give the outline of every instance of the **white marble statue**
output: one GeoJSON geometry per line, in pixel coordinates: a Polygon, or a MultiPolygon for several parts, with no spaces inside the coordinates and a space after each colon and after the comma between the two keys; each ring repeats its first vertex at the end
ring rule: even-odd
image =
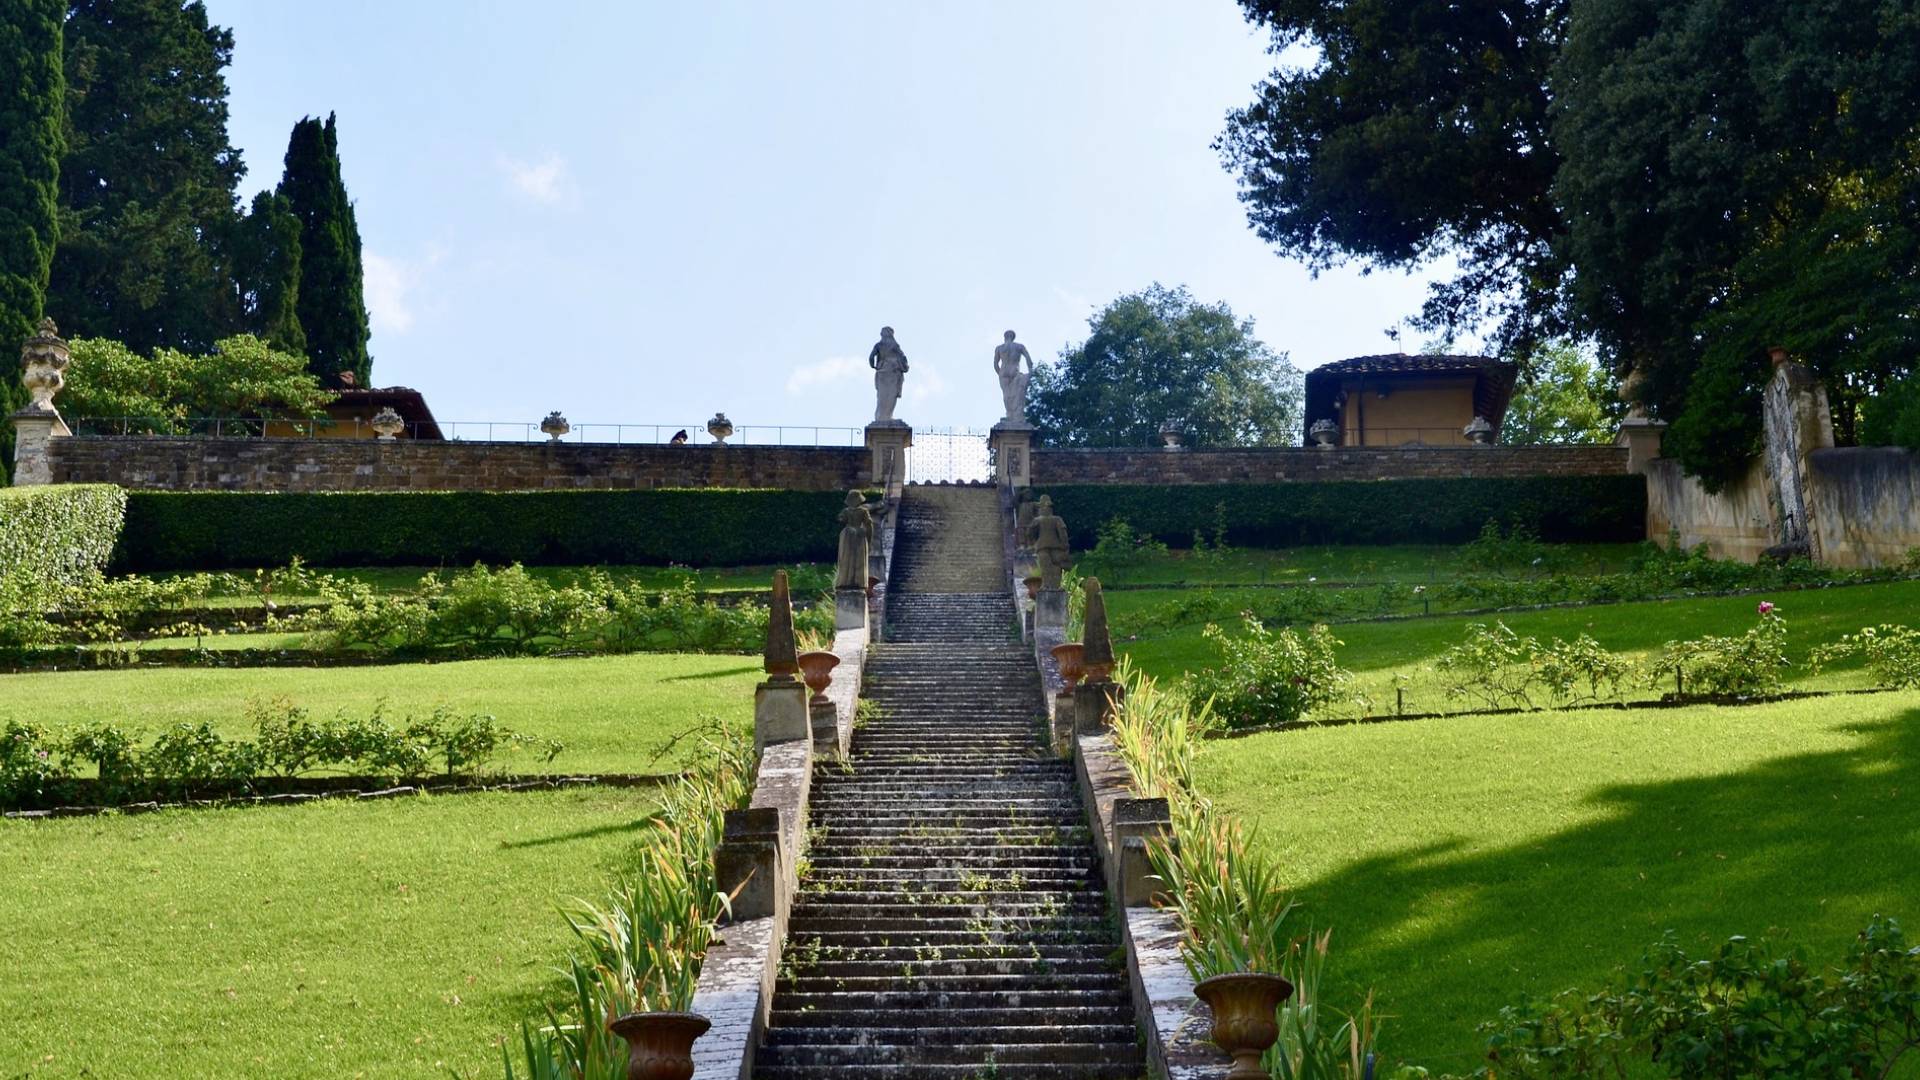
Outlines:
{"type": "Polygon", "coordinates": [[[908,359],[895,339],[892,327],[882,327],[880,340],[873,346],[868,359],[870,367],[874,369],[877,400],[874,423],[885,423],[894,421],[894,411],[902,391],[903,377],[908,370],[908,359]]]}
{"type": "Polygon", "coordinates": [[[1015,341],[1015,331],[1009,330],[1004,333],[1003,343],[995,348],[993,356],[994,368],[999,379],[1005,408],[1004,423],[1023,425],[1027,423],[1025,412],[1028,385],[1031,377],[1032,361],[1027,347],[1015,341]],[[1026,371],[1021,368],[1021,360],[1026,361],[1026,371]]]}

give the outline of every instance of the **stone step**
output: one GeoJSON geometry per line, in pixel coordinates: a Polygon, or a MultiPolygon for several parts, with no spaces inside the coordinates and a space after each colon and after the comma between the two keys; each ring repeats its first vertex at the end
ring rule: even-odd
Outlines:
{"type": "Polygon", "coordinates": [[[914,1025],[835,1027],[812,1025],[770,1032],[769,1046],[796,1046],[868,1045],[894,1047],[925,1047],[952,1043],[957,1035],[963,1042],[999,1045],[1035,1045],[1050,1041],[1065,1044],[1121,1042],[1134,1038],[1135,1025],[1129,1022],[1113,1024],[1034,1024],[1041,1016],[1012,1017],[1017,1022],[987,1025],[954,1023],[950,1026],[914,1025]]]}
{"type": "MultiPolygon", "coordinates": [[[[855,1043],[851,1044],[768,1045],[761,1048],[767,1065],[777,1068],[783,1064],[830,1067],[837,1070],[876,1065],[912,1066],[912,1076],[931,1075],[922,1069],[944,1065],[956,1065],[983,1070],[991,1066],[997,1079],[1007,1067],[1020,1067],[1019,1076],[1033,1075],[1025,1067],[1037,1065],[1084,1068],[1121,1065],[1139,1060],[1130,1031],[1124,1043],[1057,1042],[1042,1037],[1031,1043],[972,1042],[964,1030],[954,1029],[950,1038],[935,1042],[909,1045],[855,1043]]],[[[1110,1075],[1078,1071],[1059,1075],[1110,1075]]],[[[857,1075],[849,1072],[836,1072],[822,1075],[857,1075]]],[[[1138,1076],[1138,1064],[1135,1072],[1111,1075],[1138,1076]]]]}
{"type": "Polygon", "coordinates": [[[764,1063],[756,1059],[755,1076],[771,1080],[1137,1080],[1145,1074],[1139,1062],[1121,1061],[1102,1065],[1080,1064],[1021,1064],[1016,1066],[994,1059],[977,1064],[915,1064],[908,1066],[889,1064],[851,1064],[842,1062],[825,1065],[785,1063],[770,1056],[764,1063]]]}
{"type": "Polygon", "coordinates": [[[1043,1007],[1022,1006],[958,1008],[949,1006],[920,1008],[857,1008],[830,1003],[809,1009],[774,1010],[771,1017],[775,1028],[833,1028],[841,1026],[941,1029],[954,1027],[1027,1026],[1035,1023],[1079,1026],[1110,1025],[1132,1027],[1136,1021],[1132,1009],[1126,1005],[1043,1007]]]}

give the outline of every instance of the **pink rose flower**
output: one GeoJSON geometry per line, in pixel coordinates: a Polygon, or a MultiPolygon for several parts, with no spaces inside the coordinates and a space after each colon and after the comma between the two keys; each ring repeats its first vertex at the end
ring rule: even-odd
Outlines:
{"type": "Polygon", "coordinates": [[[1758,605],[1758,614],[1764,616],[1770,614],[1775,610],[1775,606],[1772,602],[1766,601],[1761,601],[1758,605]]]}

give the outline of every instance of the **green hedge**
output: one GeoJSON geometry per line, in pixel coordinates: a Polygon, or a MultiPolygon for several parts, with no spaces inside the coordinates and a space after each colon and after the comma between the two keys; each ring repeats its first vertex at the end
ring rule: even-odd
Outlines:
{"type": "Polygon", "coordinates": [[[713,489],[653,489],[620,491],[288,493],[132,492],[117,566],[133,572],[282,565],[296,555],[315,566],[506,564],[683,564],[709,566],[834,559],[844,493],[713,489]]]}
{"type": "Polygon", "coordinates": [[[1275,547],[1305,544],[1455,543],[1472,540],[1489,520],[1526,525],[1548,541],[1637,541],[1645,538],[1646,495],[1644,478],[1638,475],[1557,477],[1410,479],[1376,481],[1198,485],[1055,485],[1042,488],[1068,525],[1076,546],[1091,546],[1100,525],[1117,517],[1173,546],[1190,545],[1196,528],[1210,533],[1223,505],[1229,542],[1242,546],[1275,547]]]}
{"type": "Polygon", "coordinates": [[[114,485],[89,484],[0,488],[0,578],[24,580],[38,584],[77,584],[105,569],[120,534],[128,503],[126,492],[114,485]]]}

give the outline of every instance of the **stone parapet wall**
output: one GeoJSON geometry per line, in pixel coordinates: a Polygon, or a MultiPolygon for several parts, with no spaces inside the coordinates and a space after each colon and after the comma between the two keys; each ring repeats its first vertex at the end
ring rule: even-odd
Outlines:
{"type": "Polygon", "coordinates": [[[867,450],[862,447],[688,446],[357,440],[282,438],[220,439],[86,436],[49,440],[47,456],[53,482],[107,482],[134,489],[260,491],[483,490],[694,488],[774,488],[790,490],[846,490],[866,486],[867,450]]]}
{"type": "Polygon", "coordinates": [[[1705,544],[1715,557],[1753,561],[1769,548],[1804,536],[1814,559],[1824,564],[1845,567],[1867,567],[1900,564],[1911,549],[1920,548],[1920,455],[1901,448],[1819,448],[1805,455],[1804,483],[1797,493],[1805,508],[1806,522],[1800,529],[1789,528],[1776,481],[1757,460],[1745,476],[1716,493],[1709,493],[1674,460],[1657,458],[1648,468],[1648,537],[1664,544],[1672,533],[1683,548],[1705,544]]]}
{"type": "Polygon", "coordinates": [[[1613,446],[1340,448],[1331,450],[1299,448],[1189,449],[1185,450],[1036,448],[1032,453],[1031,475],[1033,485],[1103,483],[1157,485],[1434,478],[1623,475],[1629,470],[1626,448],[1613,446]]]}
{"type": "Polygon", "coordinates": [[[1647,463],[1647,537],[1664,546],[1671,536],[1680,547],[1690,549],[1705,544],[1713,556],[1754,563],[1768,547],[1781,543],[1769,481],[1760,462],[1754,462],[1746,475],[1715,493],[1708,493],[1697,479],[1686,475],[1678,460],[1660,458],[1647,463]]]}

